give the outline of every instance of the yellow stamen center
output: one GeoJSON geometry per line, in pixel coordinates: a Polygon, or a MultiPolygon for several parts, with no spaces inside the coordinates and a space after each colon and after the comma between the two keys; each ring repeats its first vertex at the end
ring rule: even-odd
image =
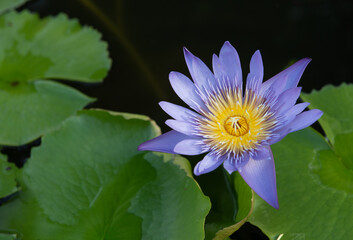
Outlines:
{"type": "Polygon", "coordinates": [[[228,133],[233,136],[239,137],[245,135],[249,130],[249,126],[245,118],[244,117],[235,115],[235,116],[228,117],[224,123],[224,127],[227,132],[228,133]]]}
{"type": "Polygon", "coordinates": [[[202,112],[203,118],[198,121],[200,135],[204,138],[204,142],[214,151],[221,155],[229,154],[230,155],[241,155],[245,152],[251,152],[270,137],[271,131],[276,125],[276,119],[273,117],[274,113],[270,111],[270,107],[266,103],[266,99],[261,96],[258,96],[250,90],[246,91],[243,97],[241,89],[226,88],[207,96],[207,102],[205,103],[207,107],[207,111],[202,112]]]}

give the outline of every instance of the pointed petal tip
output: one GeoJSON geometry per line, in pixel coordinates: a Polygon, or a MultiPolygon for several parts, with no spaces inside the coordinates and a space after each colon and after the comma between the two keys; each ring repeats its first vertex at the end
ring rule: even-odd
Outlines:
{"type": "Polygon", "coordinates": [[[229,41],[228,40],[224,42],[222,46],[229,45],[231,45],[229,41]]]}
{"type": "Polygon", "coordinates": [[[146,147],[146,142],[145,142],[141,144],[140,144],[137,149],[139,151],[144,151],[149,149],[146,147]]]}
{"type": "Polygon", "coordinates": [[[202,160],[198,162],[194,169],[194,174],[198,176],[199,175],[211,172],[212,171],[219,167],[223,162],[224,161],[224,157],[220,156],[216,156],[214,153],[210,152],[202,159],[202,160]]]}
{"type": "Polygon", "coordinates": [[[225,46],[234,48],[231,43],[227,40],[228,41],[225,41],[222,47],[226,47],[225,46]]]}
{"type": "Polygon", "coordinates": [[[206,152],[207,150],[202,144],[202,142],[198,139],[193,138],[189,138],[181,141],[176,144],[173,150],[176,152],[174,153],[185,155],[198,155],[206,152]]]}
{"type": "Polygon", "coordinates": [[[170,127],[172,126],[169,126],[174,124],[172,123],[176,120],[171,119],[167,119],[165,122],[166,125],[170,127]]]}
{"type": "Polygon", "coordinates": [[[225,168],[226,170],[230,175],[234,172],[236,171],[234,170],[225,168]]]}
{"type": "Polygon", "coordinates": [[[276,209],[279,209],[278,198],[277,193],[276,191],[276,195],[269,199],[264,199],[270,206],[276,209]]]}
{"type": "Polygon", "coordinates": [[[304,57],[306,58],[303,58],[299,60],[292,65],[294,65],[300,68],[303,67],[303,69],[305,69],[307,65],[311,62],[312,59],[308,57],[304,57]]]}
{"type": "Polygon", "coordinates": [[[199,167],[201,163],[201,162],[202,161],[198,162],[194,168],[193,172],[194,174],[194,175],[198,176],[202,174],[203,173],[199,171],[199,167]]]}
{"type": "Polygon", "coordinates": [[[147,141],[139,145],[138,148],[139,151],[143,151],[145,150],[159,152],[169,153],[176,154],[174,150],[176,144],[186,139],[190,139],[190,137],[174,130],[165,133],[147,141]]]}
{"type": "Polygon", "coordinates": [[[324,112],[318,109],[311,109],[313,110],[308,110],[312,112],[314,120],[315,119],[317,119],[313,122],[316,122],[319,118],[320,120],[321,116],[325,113],[324,112]]]}
{"type": "Polygon", "coordinates": [[[176,71],[171,71],[169,74],[169,78],[171,81],[171,78],[179,77],[177,76],[182,74],[181,73],[176,71]]]}
{"type": "Polygon", "coordinates": [[[235,50],[235,49],[232,44],[228,41],[227,41],[225,42],[224,42],[223,46],[221,48],[221,52],[227,50],[228,49],[235,50]]]}
{"type": "Polygon", "coordinates": [[[318,111],[318,115],[320,116],[319,119],[324,113],[324,112],[318,109],[315,109],[318,111]]]}
{"type": "Polygon", "coordinates": [[[309,63],[310,62],[312,61],[312,58],[306,57],[301,60],[303,60],[309,63]]]}
{"type": "Polygon", "coordinates": [[[277,196],[277,194],[275,198],[270,200],[265,200],[264,198],[264,202],[265,201],[271,206],[276,209],[279,209],[279,204],[277,196]]]}
{"type": "Polygon", "coordinates": [[[275,167],[272,152],[269,146],[267,146],[268,150],[268,156],[261,159],[255,160],[250,158],[246,165],[242,167],[241,171],[239,172],[242,177],[247,184],[251,187],[254,192],[269,204],[275,208],[278,208],[278,202],[276,182],[276,178],[275,167]],[[270,160],[266,159],[270,156],[270,160]]]}
{"type": "Polygon", "coordinates": [[[231,174],[237,170],[236,166],[232,164],[230,160],[228,159],[227,159],[223,162],[223,166],[226,171],[230,174],[231,174]]]}
{"type": "Polygon", "coordinates": [[[168,76],[168,77],[171,82],[174,77],[176,72],[175,71],[171,71],[168,76]]]}
{"type": "Polygon", "coordinates": [[[161,101],[158,103],[161,108],[163,109],[163,106],[166,106],[164,105],[168,103],[165,101],[161,101]]]}
{"type": "Polygon", "coordinates": [[[183,52],[185,57],[188,56],[195,56],[185,47],[183,47],[183,52]]]}

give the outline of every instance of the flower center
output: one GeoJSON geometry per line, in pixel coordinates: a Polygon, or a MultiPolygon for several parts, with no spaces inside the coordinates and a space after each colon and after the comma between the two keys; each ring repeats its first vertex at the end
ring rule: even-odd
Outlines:
{"type": "Polygon", "coordinates": [[[234,116],[228,117],[224,123],[224,127],[227,133],[233,136],[239,137],[245,135],[249,130],[249,126],[245,118],[241,116],[236,115],[234,116]]]}

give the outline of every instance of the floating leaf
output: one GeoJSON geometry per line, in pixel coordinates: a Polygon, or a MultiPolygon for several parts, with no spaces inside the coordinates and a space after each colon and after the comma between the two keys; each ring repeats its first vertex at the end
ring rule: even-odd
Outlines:
{"type": "Polygon", "coordinates": [[[66,15],[62,14],[55,17],[48,17],[41,20],[38,15],[24,11],[20,13],[11,12],[0,17],[0,77],[2,82],[12,82],[14,77],[19,77],[18,81],[23,81],[25,82],[38,79],[66,79],[75,81],[94,82],[100,82],[106,75],[111,63],[108,57],[107,44],[100,40],[101,34],[89,27],[81,27],[77,20],[69,20],[66,15]]]}
{"type": "Polygon", "coordinates": [[[147,239],[164,239],[168,235],[168,239],[203,239],[204,220],[209,209],[209,201],[202,193],[196,182],[186,174],[191,174],[186,160],[179,157],[175,160],[173,155],[137,152],[137,147],[140,143],[157,135],[158,129],[148,118],[135,115],[111,113],[97,110],[85,110],[64,122],[60,129],[43,137],[41,146],[33,150],[32,155],[24,167],[22,179],[25,191],[21,192],[19,198],[5,205],[0,208],[0,229],[15,229],[27,239],[141,239],[142,234],[147,239]]]}
{"type": "Polygon", "coordinates": [[[1,123],[0,130],[0,144],[7,145],[19,145],[27,143],[57,128],[61,122],[93,100],[73,89],[51,81],[48,79],[66,79],[74,81],[93,82],[100,82],[105,76],[110,66],[106,44],[100,40],[100,34],[91,28],[82,26],[75,20],[70,20],[63,14],[57,16],[41,19],[36,15],[25,11],[20,13],[12,12],[0,16],[0,119],[1,123]]]}
{"type": "Polygon", "coordinates": [[[16,178],[16,174],[17,168],[14,164],[7,162],[6,158],[7,157],[1,154],[0,155],[0,198],[2,198],[11,194],[17,191],[17,184],[15,178],[16,178]]]}
{"type": "Polygon", "coordinates": [[[8,145],[19,145],[30,141],[37,138],[42,135],[54,130],[60,125],[60,123],[93,100],[74,89],[61,84],[50,81],[41,81],[37,80],[31,85],[17,86],[19,93],[15,90],[11,92],[1,91],[0,92],[0,143],[8,145]]]}
{"type": "Polygon", "coordinates": [[[1,0],[0,3],[0,14],[1,14],[6,11],[18,7],[27,1],[29,0],[1,0]]]}
{"type": "Polygon", "coordinates": [[[325,113],[320,121],[324,130],[330,133],[330,144],[320,134],[309,128],[289,135],[283,140],[272,147],[276,164],[278,195],[280,207],[278,211],[271,207],[258,197],[256,198],[254,211],[250,218],[250,222],[258,226],[272,239],[350,239],[353,234],[352,224],[353,220],[353,210],[352,206],[353,194],[353,150],[351,146],[353,138],[353,131],[346,132],[353,127],[353,117],[351,113],[353,89],[351,85],[343,85],[339,87],[326,87],[321,91],[306,95],[303,99],[314,102],[312,108],[320,108],[325,113]],[[347,108],[343,111],[342,106],[347,108]],[[330,101],[336,104],[329,103],[330,101]]]}
{"type": "Polygon", "coordinates": [[[352,109],[353,103],[353,84],[347,84],[343,83],[340,87],[335,87],[330,85],[326,86],[319,91],[314,91],[309,94],[302,93],[301,98],[305,101],[310,102],[309,108],[313,109],[317,108],[323,110],[324,112],[323,116],[319,120],[320,124],[322,127],[326,135],[331,143],[334,143],[334,139],[337,134],[348,133],[353,131],[353,123],[352,125],[353,113],[352,109]]]}
{"type": "MultiPolygon", "coordinates": [[[[202,194],[196,194],[201,191],[191,178],[187,177],[185,171],[176,170],[175,163],[183,166],[189,164],[187,160],[181,157],[177,157],[173,164],[170,162],[163,162],[161,157],[158,160],[154,154],[150,154],[147,158],[149,162],[156,170],[156,180],[145,185],[132,201],[131,207],[129,208],[129,212],[133,213],[143,219],[142,228],[142,233],[143,239],[200,239],[204,239],[204,225],[205,219],[210,207],[209,202],[202,194]]],[[[189,166],[186,171],[191,175],[191,170],[189,166]]],[[[168,155],[167,161],[171,157],[168,155]]]]}
{"type": "Polygon", "coordinates": [[[15,234],[4,234],[0,233],[0,240],[16,240],[17,238],[15,234]]]}

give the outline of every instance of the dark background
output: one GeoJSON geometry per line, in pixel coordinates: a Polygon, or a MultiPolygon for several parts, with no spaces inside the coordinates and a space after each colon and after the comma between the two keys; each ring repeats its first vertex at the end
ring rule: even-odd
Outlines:
{"type": "MultiPolygon", "coordinates": [[[[163,125],[168,116],[158,107],[158,102],[163,100],[183,105],[169,85],[168,74],[173,70],[188,74],[182,51],[184,45],[210,67],[212,54],[218,53],[224,41],[229,40],[239,53],[243,70],[243,76],[246,76],[250,59],[255,50],[260,49],[264,62],[265,80],[279,72],[291,62],[304,57],[312,57],[312,61],[308,66],[299,84],[305,92],[321,89],[326,84],[338,85],[343,82],[353,82],[353,1],[325,0],[258,1],[236,0],[181,0],[177,1],[107,0],[31,0],[20,9],[28,9],[43,16],[54,15],[63,12],[73,18],[77,18],[82,24],[92,26],[102,33],[103,39],[108,42],[110,55],[113,61],[109,74],[102,84],[86,85],[69,83],[83,92],[98,99],[95,103],[90,106],[123,112],[130,112],[148,115],[160,125],[163,131],[169,129],[163,125]]],[[[253,226],[246,225],[235,237],[239,239],[263,239],[253,226]]]]}
{"type": "Polygon", "coordinates": [[[118,111],[145,114],[156,120],[159,125],[163,126],[167,116],[156,103],[163,100],[183,104],[172,90],[167,76],[171,70],[188,74],[181,47],[185,46],[210,67],[212,54],[218,53],[223,43],[227,40],[236,48],[240,56],[244,76],[246,76],[250,59],[255,50],[260,49],[263,57],[265,73],[265,80],[279,72],[291,62],[306,57],[312,57],[312,61],[308,66],[299,84],[305,92],[321,89],[326,84],[338,85],[342,82],[353,82],[353,1],[325,0],[260,1],[240,0],[180,0],[176,1],[108,0],[99,1],[95,0],[32,0],[22,7],[38,13],[42,16],[55,15],[63,11],[72,18],[77,18],[82,24],[92,26],[102,33],[103,39],[108,42],[110,55],[114,62],[109,74],[101,85],[74,85],[85,93],[98,99],[91,107],[98,107],[118,111]]]}

